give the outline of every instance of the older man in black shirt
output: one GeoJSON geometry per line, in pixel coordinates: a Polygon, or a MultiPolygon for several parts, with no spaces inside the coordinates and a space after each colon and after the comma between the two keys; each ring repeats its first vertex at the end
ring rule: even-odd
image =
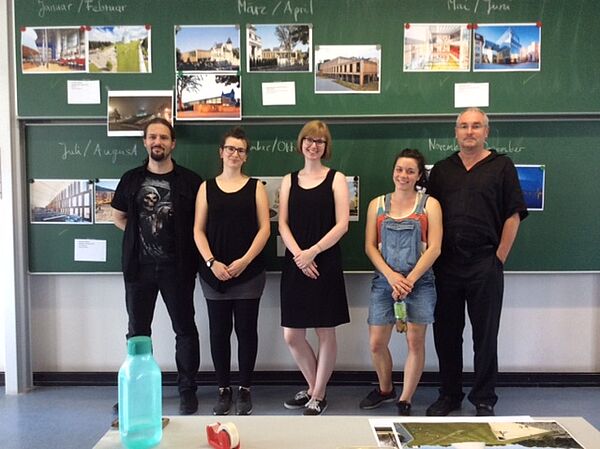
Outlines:
{"type": "Polygon", "coordinates": [[[478,416],[494,416],[494,406],[497,400],[495,389],[498,368],[497,357],[497,341],[503,293],[503,267],[517,234],[520,221],[528,215],[515,168],[510,158],[484,147],[490,128],[486,114],[477,108],[470,108],[458,115],[455,134],[460,150],[435,165],[430,174],[428,192],[440,201],[443,212],[444,232],[441,255],[434,266],[438,298],[435,312],[434,337],[439,363],[441,386],[439,399],[427,409],[427,416],[444,416],[459,408],[464,395],[462,391],[462,336],[465,323],[465,302],[473,330],[475,383],[468,397],[475,406],[478,416]]]}

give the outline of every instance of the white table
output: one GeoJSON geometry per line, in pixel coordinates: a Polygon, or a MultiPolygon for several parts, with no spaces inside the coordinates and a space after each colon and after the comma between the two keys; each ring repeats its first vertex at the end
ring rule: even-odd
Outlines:
{"type": "MultiPolygon", "coordinates": [[[[233,422],[238,428],[242,449],[309,449],[368,448],[377,446],[369,424],[369,418],[386,418],[379,416],[316,416],[312,417],[292,416],[172,416],[163,433],[163,439],[156,449],[208,449],[212,447],[207,443],[205,426],[215,422],[233,422]]],[[[568,430],[586,449],[600,449],[600,432],[581,417],[540,418],[541,419],[555,420],[568,430]]],[[[96,445],[93,449],[122,449],[118,430],[110,429],[96,445]]]]}

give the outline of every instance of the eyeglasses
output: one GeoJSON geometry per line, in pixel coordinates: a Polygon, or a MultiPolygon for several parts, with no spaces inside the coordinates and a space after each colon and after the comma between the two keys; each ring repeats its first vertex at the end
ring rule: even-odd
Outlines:
{"type": "Polygon", "coordinates": [[[245,148],[232,146],[230,145],[225,145],[222,147],[226,154],[231,155],[232,155],[236,152],[237,152],[239,156],[246,156],[248,152],[249,151],[245,148]]]}
{"type": "Polygon", "coordinates": [[[479,123],[470,124],[464,123],[462,123],[458,125],[457,124],[456,128],[462,130],[468,130],[469,128],[473,130],[478,131],[486,127],[483,124],[479,123]]]}
{"type": "Polygon", "coordinates": [[[321,147],[321,148],[326,146],[327,142],[325,139],[314,139],[310,137],[304,137],[303,140],[304,144],[309,147],[313,145],[311,144],[315,144],[318,146],[316,147],[321,147]]]}

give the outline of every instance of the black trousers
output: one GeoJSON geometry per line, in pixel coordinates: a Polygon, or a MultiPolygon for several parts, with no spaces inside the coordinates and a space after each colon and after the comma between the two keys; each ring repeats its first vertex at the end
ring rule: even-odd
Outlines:
{"type": "Polygon", "coordinates": [[[441,383],[440,394],[461,401],[464,396],[462,389],[463,351],[463,333],[465,322],[465,303],[472,327],[474,359],[474,384],[467,398],[474,404],[483,404],[494,405],[497,401],[495,390],[498,369],[497,352],[497,342],[503,295],[503,266],[494,254],[469,263],[465,261],[445,261],[436,267],[436,280],[437,300],[435,312],[434,335],[435,346],[438,357],[441,383]]]}
{"type": "Polygon", "coordinates": [[[150,336],[152,323],[158,292],[160,292],[170,317],[173,330],[176,336],[175,352],[179,391],[190,390],[196,391],[197,387],[195,379],[199,366],[200,359],[199,350],[199,337],[194,318],[195,313],[193,299],[193,295],[195,284],[195,277],[191,277],[182,282],[177,279],[177,271],[174,266],[152,265],[140,265],[140,272],[136,282],[125,282],[126,296],[126,304],[129,320],[127,338],[140,335],[150,336]]]}
{"type": "Polygon", "coordinates": [[[206,300],[209,317],[209,324],[211,352],[217,380],[218,387],[229,387],[231,382],[230,368],[231,354],[231,334],[234,327],[237,338],[238,346],[239,385],[248,388],[252,385],[252,379],[258,348],[258,338],[257,325],[259,309],[259,298],[255,299],[219,300],[206,300]]]}

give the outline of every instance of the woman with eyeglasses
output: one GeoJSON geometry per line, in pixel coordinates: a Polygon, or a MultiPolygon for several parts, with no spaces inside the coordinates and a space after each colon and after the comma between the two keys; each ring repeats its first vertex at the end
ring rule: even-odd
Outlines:
{"type": "Polygon", "coordinates": [[[285,340],[308,385],[307,389],[301,391],[283,404],[288,409],[304,409],[304,415],[321,415],[327,407],[326,386],[334,367],[337,351],[335,327],[350,321],[343,275],[341,251],[338,242],[348,230],[349,212],[349,191],[344,174],[323,165],[322,161],[330,159],[332,152],[331,134],[326,124],[320,121],[310,121],[304,125],[297,138],[297,150],[304,158],[304,167],[300,170],[287,175],[283,178],[279,200],[279,231],[286,248],[281,280],[281,321],[285,340]],[[315,328],[319,346],[316,352],[306,339],[306,328],[315,328]]]}
{"type": "Polygon", "coordinates": [[[231,412],[234,404],[233,392],[230,384],[231,334],[234,328],[238,341],[239,387],[235,402],[235,412],[240,415],[249,415],[252,411],[250,390],[257,353],[258,341],[257,326],[259,303],[265,284],[265,266],[261,253],[270,235],[269,206],[266,190],[261,182],[244,174],[242,168],[248,157],[250,143],[243,129],[236,127],[227,132],[221,140],[219,155],[222,161],[222,172],[215,178],[202,183],[197,193],[195,214],[194,233],[195,242],[204,261],[200,265],[200,282],[207,303],[211,352],[219,389],[216,403],[213,409],[214,415],[226,415],[231,412]]]}

